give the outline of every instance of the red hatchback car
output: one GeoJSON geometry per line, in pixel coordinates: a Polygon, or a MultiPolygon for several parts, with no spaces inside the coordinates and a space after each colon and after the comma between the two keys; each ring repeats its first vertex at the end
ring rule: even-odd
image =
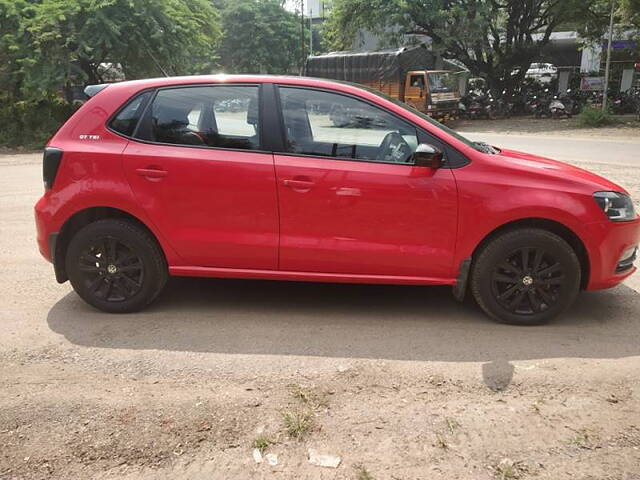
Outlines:
{"type": "Polygon", "coordinates": [[[459,300],[469,289],[482,309],[496,320],[530,325],[548,320],[569,307],[581,289],[595,290],[612,287],[633,273],[640,234],[640,220],[625,189],[589,172],[559,162],[470,141],[419,112],[380,94],[351,84],[296,77],[248,76],[196,76],[135,81],[87,87],[88,100],[58,132],[45,148],[43,170],[45,193],[35,206],[39,251],[53,263],[58,282],[69,281],[86,302],[106,312],[131,312],[145,307],[159,295],[169,275],[309,281],[433,285],[450,285],[459,300]]]}

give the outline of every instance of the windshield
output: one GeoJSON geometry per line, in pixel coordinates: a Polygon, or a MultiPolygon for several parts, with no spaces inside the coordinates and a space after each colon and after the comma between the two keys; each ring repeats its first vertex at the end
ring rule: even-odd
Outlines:
{"type": "Polygon", "coordinates": [[[361,88],[389,101],[418,116],[437,128],[445,132],[466,145],[480,152],[492,154],[500,153],[499,151],[493,147],[483,142],[474,142],[461,135],[455,131],[422,112],[404,103],[377,90],[358,84],[347,82],[340,82],[361,88]]]}
{"type": "Polygon", "coordinates": [[[430,91],[433,93],[441,93],[452,92],[456,91],[457,87],[457,78],[450,73],[446,72],[439,72],[435,73],[428,73],[428,79],[430,91]]]}

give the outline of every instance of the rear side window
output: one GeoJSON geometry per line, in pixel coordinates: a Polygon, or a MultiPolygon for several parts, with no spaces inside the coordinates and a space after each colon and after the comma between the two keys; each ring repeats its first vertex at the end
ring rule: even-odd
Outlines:
{"type": "Polygon", "coordinates": [[[176,145],[187,145],[234,149],[256,150],[260,148],[259,135],[259,90],[257,86],[238,86],[214,85],[208,86],[173,88],[159,90],[150,107],[137,136],[143,140],[176,145]]]}
{"type": "Polygon", "coordinates": [[[125,105],[111,122],[110,127],[117,132],[127,136],[132,136],[139,121],[145,106],[152,93],[151,91],[147,91],[133,98],[125,105]]]}

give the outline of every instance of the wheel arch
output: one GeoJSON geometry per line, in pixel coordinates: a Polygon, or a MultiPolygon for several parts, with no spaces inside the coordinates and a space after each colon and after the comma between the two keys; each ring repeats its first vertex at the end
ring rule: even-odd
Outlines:
{"type": "Polygon", "coordinates": [[[564,239],[572,248],[576,254],[580,263],[581,271],[581,289],[585,289],[589,282],[590,272],[590,261],[588,253],[584,243],[578,235],[571,229],[565,225],[557,221],[544,218],[531,217],[514,220],[499,226],[485,235],[483,239],[477,244],[471,256],[471,270],[479,254],[494,238],[507,232],[522,228],[538,228],[555,234],[564,239]]]}
{"type": "Polygon", "coordinates": [[[146,231],[157,244],[167,260],[165,250],[162,245],[157,236],[145,223],[136,216],[122,209],[108,206],[94,206],[77,211],[65,221],[58,233],[55,243],[55,248],[52,252],[52,258],[56,279],[59,283],[63,283],[68,280],[65,263],[67,249],[72,238],[80,229],[87,225],[96,221],[111,218],[126,219],[139,226],[146,231]]]}

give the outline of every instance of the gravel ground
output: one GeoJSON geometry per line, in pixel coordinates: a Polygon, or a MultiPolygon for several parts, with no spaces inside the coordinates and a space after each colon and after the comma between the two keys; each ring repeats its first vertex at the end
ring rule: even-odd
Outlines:
{"type": "MultiPolygon", "coordinates": [[[[68,284],[56,285],[50,265],[38,257],[32,208],[41,191],[39,155],[0,156],[0,299],[4,307],[0,315],[0,479],[81,478],[112,479],[227,479],[231,478],[330,479],[477,479],[506,478],[627,480],[640,479],[640,282],[637,276],[613,290],[582,294],[575,307],[558,321],[543,327],[521,328],[495,324],[483,317],[473,304],[456,304],[446,288],[306,284],[200,279],[173,279],[159,302],[141,314],[110,316],[91,310],[72,293],[68,284]],[[341,458],[337,469],[310,464],[309,449],[341,458]],[[264,460],[257,464],[252,453],[253,444],[263,447],[264,460]]],[[[493,143],[514,148],[530,147],[614,178],[640,199],[640,175],[633,150],[640,145],[640,137],[635,130],[625,138],[598,141],[612,152],[605,159],[594,146],[574,158],[577,141],[554,144],[552,136],[521,134],[490,137],[493,143]]],[[[476,121],[472,135],[490,133],[476,121]]]]}

